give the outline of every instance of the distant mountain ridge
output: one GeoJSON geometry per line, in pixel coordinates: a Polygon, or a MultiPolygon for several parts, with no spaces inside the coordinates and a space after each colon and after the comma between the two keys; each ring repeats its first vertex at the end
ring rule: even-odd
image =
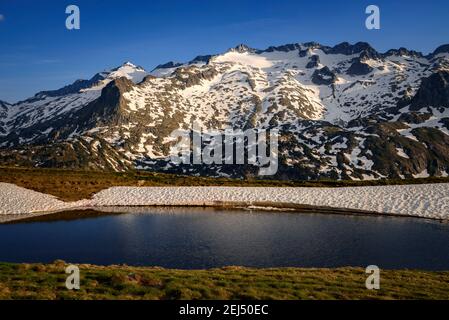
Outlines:
{"type": "Polygon", "coordinates": [[[204,127],[215,130],[260,128],[280,130],[280,166],[276,179],[367,179],[448,176],[449,169],[449,45],[442,45],[429,55],[404,48],[393,49],[381,54],[364,41],[353,44],[345,42],[332,47],[311,42],[283,45],[260,50],[241,44],[221,54],[199,56],[186,63],[170,62],[158,66],[149,72],[129,61],[112,70],[98,73],[88,80],[79,80],[58,90],[43,91],[28,99],[14,104],[0,102],[0,164],[104,170],[120,170],[139,169],[197,175],[241,177],[256,175],[256,170],[250,166],[214,165],[189,165],[175,166],[169,162],[170,133],[177,129],[190,130],[193,120],[204,127]]]}

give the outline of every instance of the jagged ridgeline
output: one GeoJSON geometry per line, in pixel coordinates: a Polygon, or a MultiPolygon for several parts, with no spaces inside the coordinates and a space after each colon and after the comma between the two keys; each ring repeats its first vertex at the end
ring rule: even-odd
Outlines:
{"type": "Polygon", "coordinates": [[[279,166],[275,179],[366,179],[447,176],[449,172],[449,45],[441,46],[428,55],[402,48],[380,53],[366,43],[344,43],[331,47],[313,43],[303,43],[258,50],[241,45],[222,54],[199,56],[187,63],[168,62],[149,72],[129,62],[115,69],[96,74],[90,80],[79,80],[59,90],[41,92],[26,100],[13,104],[0,101],[0,165],[108,170],[139,169],[197,175],[242,177],[256,175],[257,169],[250,165],[174,165],[170,161],[171,133],[176,130],[189,130],[194,122],[209,130],[279,129],[279,166]]]}

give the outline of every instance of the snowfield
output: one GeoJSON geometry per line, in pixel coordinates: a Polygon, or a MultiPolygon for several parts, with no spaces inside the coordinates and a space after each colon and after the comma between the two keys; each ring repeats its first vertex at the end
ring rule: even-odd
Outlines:
{"type": "Polygon", "coordinates": [[[113,187],[102,191],[94,195],[92,199],[68,203],[58,200],[54,197],[25,189],[11,184],[0,183],[0,215],[14,215],[47,212],[89,207],[89,208],[113,206],[211,206],[224,203],[228,205],[233,203],[241,205],[243,203],[249,206],[255,203],[278,204],[295,204],[337,208],[421,217],[437,219],[449,219],[449,184],[433,184],[363,187],[327,188],[297,188],[233,187],[113,187]]]}
{"type": "Polygon", "coordinates": [[[38,213],[56,211],[73,208],[78,203],[67,203],[59,200],[53,196],[37,192],[20,187],[13,184],[4,183],[0,183],[0,215],[12,215],[38,213]]]}

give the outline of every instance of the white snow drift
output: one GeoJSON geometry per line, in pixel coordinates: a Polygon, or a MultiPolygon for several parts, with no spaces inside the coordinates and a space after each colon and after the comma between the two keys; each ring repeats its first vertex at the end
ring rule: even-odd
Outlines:
{"type": "Polygon", "coordinates": [[[7,215],[25,214],[43,212],[63,210],[73,207],[73,203],[66,203],[57,199],[53,196],[29,190],[12,184],[0,183],[0,214],[7,215]]]}
{"type": "Polygon", "coordinates": [[[183,206],[214,205],[221,202],[239,204],[244,203],[250,205],[255,202],[299,204],[368,211],[440,219],[449,219],[449,184],[431,184],[369,187],[324,188],[230,187],[113,187],[102,191],[94,195],[92,199],[69,203],[62,202],[51,196],[32,191],[10,184],[0,183],[0,214],[26,214],[39,212],[63,210],[84,207],[125,206],[183,206]]]}

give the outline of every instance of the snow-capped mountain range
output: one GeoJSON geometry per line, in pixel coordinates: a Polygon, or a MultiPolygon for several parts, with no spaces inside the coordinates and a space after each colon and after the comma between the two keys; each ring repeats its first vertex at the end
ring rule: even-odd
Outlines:
{"type": "Polygon", "coordinates": [[[187,63],[166,62],[149,72],[129,62],[115,69],[99,73],[88,80],[80,80],[58,90],[39,92],[32,98],[13,104],[0,101],[0,164],[46,167],[85,168],[104,170],[142,169],[186,174],[241,177],[254,175],[256,171],[249,166],[217,165],[175,166],[169,162],[170,133],[176,129],[189,130],[193,121],[208,129],[280,129],[280,167],[276,178],[287,179],[366,179],[447,176],[449,172],[449,45],[443,45],[428,55],[402,48],[380,53],[366,43],[344,43],[331,47],[315,43],[292,44],[260,50],[240,45],[222,54],[199,56],[187,63]]]}

